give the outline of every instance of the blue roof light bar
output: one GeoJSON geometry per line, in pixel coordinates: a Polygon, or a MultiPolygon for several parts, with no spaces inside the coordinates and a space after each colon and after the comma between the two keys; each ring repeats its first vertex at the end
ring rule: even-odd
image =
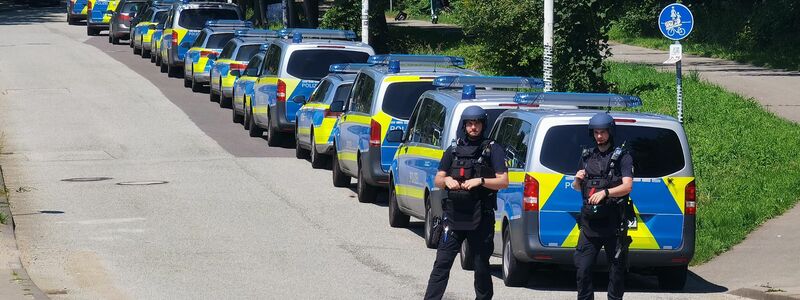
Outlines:
{"type": "Polygon", "coordinates": [[[244,27],[251,28],[253,27],[253,23],[249,21],[233,20],[210,20],[205,22],[205,27],[217,28],[232,27],[244,27]]]}
{"type": "Polygon", "coordinates": [[[275,38],[279,37],[278,33],[277,31],[260,29],[255,29],[249,28],[251,29],[239,29],[234,31],[234,36],[238,38],[260,37],[267,38],[275,38]]]}
{"type": "Polygon", "coordinates": [[[514,99],[515,103],[526,104],[551,105],[565,105],[589,107],[625,107],[629,108],[642,106],[642,101],[638,96],[598,93],[580,93],[558,92],[540,92],[536,93],[517,93],[514,99]]]}
{"type": "Polygon", "coordinates": [[[373,64],[361,63],[342,63],[340,64],[334,64],[330,65],[329,70],[330,73],[351,74],[358,73],[362,69],[374,66],[373,64]]]}
{"type": "Polygon", "coordinates": [[[300,34],[303,38],[322,39],[349,40],[355,40],[357,37],[353,31],[345,30],[323,29],[315,29],[293,28],[284,28],[279,31],[280,38],[292,38],[296,34],[300,34]]]}
{"type": "Polygon", "coordinates": [[[525,77],[497,76],[440,76],[434,79],[433,84],[434,86],[447,88],[460,88],[469,85],[486,88],[543,88],[544,84],[543,80],[539,78],[525,77]]]}
{"type": "Polygon", "coordinates": [[[267,51],[270,45],[269,43],[264,43],[266,44],[262,44],[259,48],[259,51],[265,51],[263,52],[267,51]]]}
{"type": "Polygon", "coordinates": [[[459,67],[463,67],[466,63],[464,57],[435,55],[421,55],[399,54],[389,54],[387,55],[373,55],[368,59],[368,63],[386,65],[388,65],[390,61],[398,61],[402,63],[431,65],[440,64],[446,64],[459,67]]]}

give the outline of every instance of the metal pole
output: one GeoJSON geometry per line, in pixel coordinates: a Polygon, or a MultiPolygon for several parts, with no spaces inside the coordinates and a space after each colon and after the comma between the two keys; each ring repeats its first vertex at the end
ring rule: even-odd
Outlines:
{"type": "Polygon", "coordinates": [[[361,14],[362,30],[361,35],[362,33],[362,42],[366,44],[370,43],[369,42],[369,14],[368,16],[369,8],[369,1],[367,0],[362,0],[362,10],[361,14]]]}
{"type": "Polygon", "coordinates": [[[553,42],[553,32],[554,0],[544,0],[544,18],[543,41],[544,46],[543,49],[543,71],[544,91],[549,93],[552,89],[552,64],[553,42]]]}
{"type": "MultiPolygon", "coordinates": [[[[677,107],[677,115],[679,123],[683,123],[683,106],[682,83],[682,69],[681,60],[676,61],[676,85],[677,107]]],[[[674,43],[680,45],[679,40],[674,43]]]]}

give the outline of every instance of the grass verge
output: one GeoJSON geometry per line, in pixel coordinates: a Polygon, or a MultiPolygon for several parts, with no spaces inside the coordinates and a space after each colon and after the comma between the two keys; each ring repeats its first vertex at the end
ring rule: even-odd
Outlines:
{"type": "MultiPolygon", "coordinates": [[[[717,86],[701,81],[695,72],[684,78],[685,127],[689,139],[698,189],[698,218],[695,255],[692,264],[700,264],[727,250],[744,239],[746,235],[766,221],[783,213],[800,200],[800,146],[800,125],[783,120],[766,111],[756,102],[727,91],[717,86]]],[[[608,63],[609,69],[605,76],[612,84],[614,92],[639,95],[645,101],[642,111],[675,116],[675,99],[674,74],[659,72],[648,66],[632,64],[608,63]]],[[[453,31],[392,27],[390,33],[395,42],[393,52],[434,53],[466,56],[469,67],[480,70],[479,45],[469,45],[467,39],[453,31]]]]}
{"type": "MultiPolygon", "coordinates": [[[[796,49],[789,49],[783,53],[777,53],[772,49],[761,51],[745,51],[739,50],[734,47],[710,43],[697,42],[690,39],[682,42],[683,52],[706,57],[711,57],[735,61],[764,67],[791,70],[800,70],[800,55],[795,54],[796,49]]],[[[674,42],[662,37],[655,38],[649,37],[629,36],[617,26],[613,26],[609,33],[609,38],[614,42],[667,51],[674,42]]]]}

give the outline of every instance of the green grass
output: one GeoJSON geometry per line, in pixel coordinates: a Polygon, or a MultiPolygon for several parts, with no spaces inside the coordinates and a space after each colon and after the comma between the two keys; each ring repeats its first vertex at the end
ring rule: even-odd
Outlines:
{"type": "MultiPolygon", "coordinates": [[[[457,24],[455,17],[453,14],[447,11],[441,11],[438,16],[439,17],[438,22],[440,24],[457,24]]],[[[413,14],[407,11],[406,12],[408,15],[407,19],[423,21],[430,22],[431,18],[430,14],[413,14]]],[[[385,14],[387,18],[394,19],[398,12],[399,11],[387,11],[385,14]]]]}
{"type": "MultiPolygon", "coordinates": [[[[729,46],[710,43],[697,42],[692,40],[690,35],[687,41],[682,41],[683,51],[687,53],[701,56],[718,58],[756,65],[764,67],[791,70],[800,70],[800,55],[797,55],[797,49],[788,49],[781,51],[777,51],[773,49],[767,49],[752,51],[744,51],[729,46]]],[[[614,42],[667,51],[674,42],[663,37],[659,37],[655,38],[651,37],[631,36],[620,30],[618,26],[613,26],[609,33],[609,38],[614,42]]]]}
{"type": "MultiPolygon", "coordinates": [[[[695,72],[684,77],[684,106],[685,128],[689,140],[698,190],[698,206],[696,250],[692,264],[700,264],[727,250],[744,239],[746,235],[768,220],[783,213],[800,200],[800,125],[783,120],[766,111],[756,102],[700,80],[695,72]]],[[[663,73],[644,65],[608,63],[609,69],[606,76],[614,92],[639,95],[645,102],[642,111],[676,116],[674,73],[663,73]]],[[[466,56],[469,67],[481,71],[480,57],[475,56],[481,46],[468,44],[468,40],[454,32],[414,28],[392,28],[390,32],[393,41],[406,41],[393,44],[393,52],[436,53],[466,56]]]]}

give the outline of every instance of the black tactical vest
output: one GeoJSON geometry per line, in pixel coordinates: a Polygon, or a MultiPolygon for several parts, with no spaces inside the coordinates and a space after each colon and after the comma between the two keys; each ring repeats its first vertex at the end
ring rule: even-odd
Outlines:
{"type": "Polygon", "coordinates": [[[590,237],[609,236],[616,234],[619,227],[620,219],[620,201],[627,201],[627,197],[620,198],[608,197],[604,199],[601,203],[594,205],[588,204],[588,199],[592,194],[621,185],[622,181],[620,165],[620,161],[624,152],[619,147],[613,151],[620,151],[615,160],[611,160],[615,153],[601,153],[594,149],[588,150],[588,153],[583,156],[582,163],[586,176],[582,183],[581,189],[583,202],[580,218],[580,225],[585,234],[590,237]]]}
{"type": "MultiPolygon", "coordinates": [[[[484,212],[495,210],[496,202],[496,191],[480,186],[469,191],[463,190],[448,190],[444,205],[444,209],[447,216],[447,225],[453,230],[474,230],[478,225],[484,212]]],[[[491,166],[491,156],[490,149],[493,141],[485,139],[480,143],[467,143],[460,141],[452,149],[453,160],[447,175],[460,182],[474,178],[495,178],[495,173],[491,166]]]]}

